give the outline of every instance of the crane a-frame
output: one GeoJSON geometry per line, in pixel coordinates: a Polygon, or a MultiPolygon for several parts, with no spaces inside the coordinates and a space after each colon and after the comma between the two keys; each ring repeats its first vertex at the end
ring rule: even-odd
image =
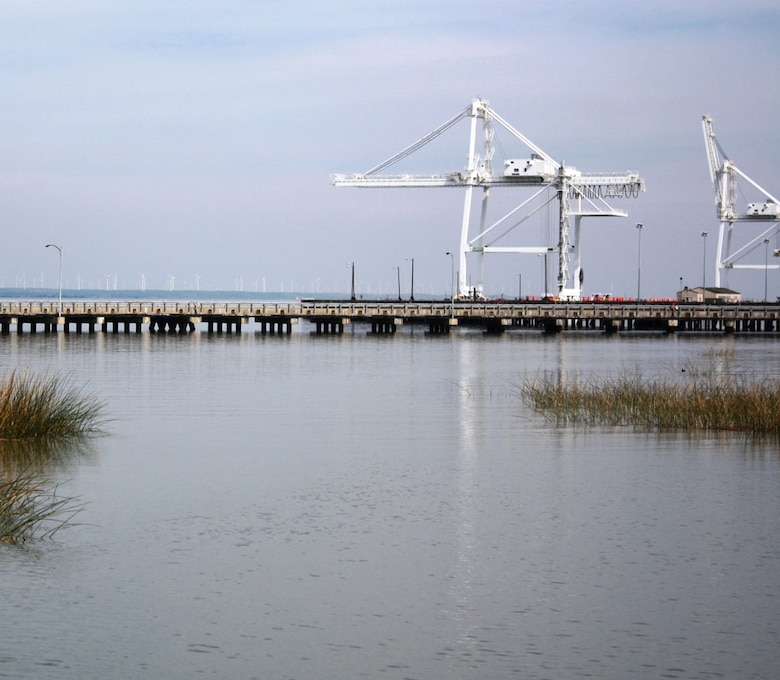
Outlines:
{"type": "Polygon", "coordinates": [[[780,202],[738,168],[728,157],[718,142],[713,130],[712,119],[705,115],[702,119],[704,138],[709,164],[710,175],[715,191],[716,212],[719,223],[719,231],[715,267],[715,287],[728,286],[728,272],[732,269],[779,269],[779,265],[739,263],[744,258],[763,244],[767,250],[770,237],[778,233],[780,226],[780,202]],[[735,222],[770,223],[767,228],[735,248],[733,237],[735,222]],[[745,209],[739,210],[737,206],[738,186],[738,176],[757,189],[763,200],[747,203],[745,209]]]}
{"type": "Polygon", "coordinates": [[[493,253],[521,253],[543,255],[557,251],[559,264],[557,294],[560,299],[577,300],[581,298],[583,275],[580,251],[581,221],[583,217],[627,216],[626,212],[613,209],[604,199],[635,197],[644,189],[644,181],[635,173],[584,173],[558,162],[518,131],[490,107],[487,101],[475,98],[470,106],[412,145],[363,174],[333,175],[332,182],[337,187],[388,188],[435,187],[463,187],[465,194],[460,242],[457,291],[460,297],[483,297],[483,255],[493,253]],[[466,169],[448,174],[418,174],[384,175],[379,173],[424,146],[463,119],[471,117],[469,146],[466,169]],[[504,239],[528,219],[548,205],[557,203],[558,243],[526,246],[504,245],[504,239]],[[530,150],[530,158],[506,159],[502,173],[496,174],[492,166],[494,151],[494,120],[530,150]],[[487,221],[489,195],[492,187],[526,188],[534,190],[531,196],[492,224],[487,221]],[[470,287],[467,269],[467,255],[474,253],[478,259],[478,284],[470,287]],[[472,203],[474,188],[483,190],[479,224],[472,224],[472,203]],[[477,152],[478,123],[482,120],[483,154],[477,152]],[[573,217],[573,232],[569,227],[573,217]]]}

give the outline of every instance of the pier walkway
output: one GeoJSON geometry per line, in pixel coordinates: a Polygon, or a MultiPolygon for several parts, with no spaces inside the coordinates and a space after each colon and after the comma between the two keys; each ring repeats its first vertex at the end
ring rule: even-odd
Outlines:
{"type": "Polygon", "coordinates": [[[557,303],[533,301],[454,302],[449,301],[421,302],[318,300],[304,299],[296,302],[228,302],[62,301],[61,314],[57,301],[0,301],[0,335],[15,333],[143,333],[189,333],[198,331],[213,334],[230,334],[250,330],[262,334],[290,334],[293,326],[303,321],[310,324],[313,334],[330,335],[343,333],[349,325],[362,325],[373,334],[393,334],[405,325],[421,326],[431,334],[445,334],[462,329],[480,329],[488,333],[523,330],[551,333],[582,331],[600,332],[605,334],[645,331],[676,333],[694,332],[780,334],[780,303],[697,304],[669,302],[597,302],[557,303]]]}

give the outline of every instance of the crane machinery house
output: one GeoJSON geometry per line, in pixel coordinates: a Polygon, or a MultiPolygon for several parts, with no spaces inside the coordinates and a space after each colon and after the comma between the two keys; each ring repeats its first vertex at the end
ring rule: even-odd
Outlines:
{"type": "Polygon", "coordinates": [[[539,182],[551,181],[556,176],[556,169],[554,164],[542,158],[539,154],[532,153],[530,159],[509,159],[505,160],[504,177],[522,177],[537,178],[539,182]]]}

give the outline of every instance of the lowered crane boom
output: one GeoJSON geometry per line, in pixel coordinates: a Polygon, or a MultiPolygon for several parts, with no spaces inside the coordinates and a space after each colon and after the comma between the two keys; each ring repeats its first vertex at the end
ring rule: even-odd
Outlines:
{"type": "Polygon", "coordinates": [[[715,287],[728,286],[728,274],[731,269],[779,269],[778,265],[745,264],[740,261],[763,244],[767,247],[770,237],[778,233],[780,214],[780,202],[737,167],[728,157],[720,145],[714,132],[711,117],[705,115],[702,119],[702,124],[711,180],[714,186],[717,218],[719,222],[718,242],[716,251],[715,274],[715,287]],[[751,238],[735,249],[733,241],[735,223],[769,223],[769,227],[751,238]],[[763,200],[746,204],[745,210],[739,210],[737,205],[738,187],[738,178],[742,178],[759,192],[763,200]]]}
{"type": "Polygon", "coordinates": [[[626,216],[626,212],[613,209],[605,199],[636,197],[644,188],[644,181],[635,173],[582,173],[557,161],[517,130],[493,110],[485,100],[475,99],[466,109],[402,151],[363,174],[333,174],[332,183],[338,187],[384,188],[464,188],[465,194],[459,251],[458,292],[459,297],[483,297],[483,256],[490,253],[521,253],[543,255],[557,251],[559,264],[557,294],[560,299],[577,300],[581,298],[583,275],[580,253],[581,218],[585,217],[626,216]],[[378,174],[418,150],[465,118],[470,118],[470,137],[466,168],[462,170],[444,174],[378,174]],[[558,203],[558,243],[526,246],[506,245],[499,243],[525,221],[551,203],[558,203]],[[533,195],[492,224],[487,224],[487,210],[490,191],[494,187],[535,189],[533,195]],[[503,171],[497,174],[493,168],[495,121],[530,150],[529,158],[505,160],[503,171]],[[467,258],[471,254],[476,254],[479,266],[478,284],[472,288],[468,283],[467,258]],[[482,202],[478,226],[472,223],[473,189],[482,189],[482,202]],[[482,153],[477,153],[478,121],[482,122],[482,153]],[[532,210],[531,202],[535,200],[541,201],[541,205],[532,210]],[[521,209],[529,212],[517,219],[521,209]],[[573,217],[573,233],[569,226],[573,217]]]}

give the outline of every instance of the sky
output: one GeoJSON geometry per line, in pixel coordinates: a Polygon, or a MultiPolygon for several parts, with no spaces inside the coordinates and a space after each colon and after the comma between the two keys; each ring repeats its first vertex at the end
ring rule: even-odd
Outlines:
{"type": "MultiPolygon", "coordinates": [[[[333,187],[331,174],[365,172],[450,119],[479,97],[551,156],[584,172],[639,172],[647,189],[638,199],[611,202],[629,217],[583,220],[584,293],[628,296],[671,297],[679,287],[714,283],[717,219],[701,125],[702,115],[711,115],[719,142],[739,168],[775,196],[779,194],[780,110],[780,9],[775,0],[676,0],[647,3],[420,0],[112,0],[1,0],[0,13],[0,287],[57,288],[59,257],[47,242],[61,246],[63,287],[349,293],[352,262],[359,294],[396,295],[399,276],[404,297],[410,293],[412,258],[416,294],[449,295],[452,264],[446,252],[458,249],[464,192],[460,189],[361,189],[333,187]]],[[[540,295],[543,287],[541,257],[503,253],[485,259],[485,292],[493,296],[540,295]]],[[[391,172],[454,172],[465,169],[469,123],[463,122],[391,172]]],[[[728,285],[754,299],[780,296],[780,271],[731,271],[728,285]]],[[[525,158],[529,151],[502,135],[502,153],[525,158]]],[[[541,226],[518,238],[516,245],[539,245],[541,226]]],[[[497,202],[525,200],[524,190],[506,189],[497,202]]],[[[762,264],[767,253],[758,249],[753,260],[762,264]]]]}

